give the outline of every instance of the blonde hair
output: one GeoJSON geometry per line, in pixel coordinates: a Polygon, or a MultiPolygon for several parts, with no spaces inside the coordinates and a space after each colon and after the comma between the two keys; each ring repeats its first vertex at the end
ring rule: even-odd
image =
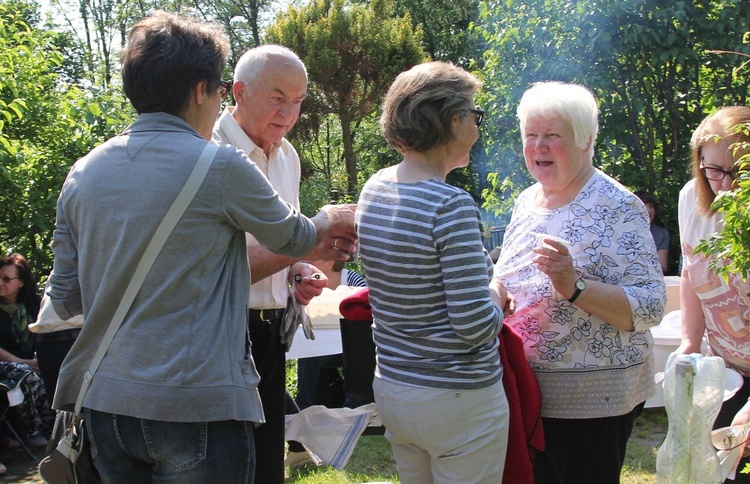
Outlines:
{"type": "MultiPolygon", "coordinates": [[[[738,126],[750,124],[750,107],[742,106],[727,106],[720,109],[703,119],[692,135],[690,143],[692,154],[692,171],[696,181],[696,194],[698,211],[702,216],[712,215],[711,205],[716,196],[708,180],[700,169],[702,158],[702,149],[709,143],[715,143],[721,140],[729,139],[733,142],[743,142],[750,143],[750,137],[747,131],[737,131],[738,126]]],[[[731,152],[732,159],[735,163],[742,153],[731,152]]]]}

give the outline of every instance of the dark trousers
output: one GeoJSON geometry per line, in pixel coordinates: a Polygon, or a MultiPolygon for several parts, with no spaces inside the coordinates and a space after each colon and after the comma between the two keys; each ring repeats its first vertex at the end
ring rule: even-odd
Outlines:
{"type": "Polygon", "coordinates": [[[261,484],[284,484],[285,425],[285,385],[286,381],[285,366],[285,350],[280,340],[280,332],[281,318],[267,321],[249,318],[249,332],[252,356],[260,376],[259,390],[266,422],[254,428],[255,452],[255,482],[261,484]]]}
{"type": "Polygon", "coordinates": [[[40,373],[45,386],[47,398],[50,404],[52,404],[60,369],[64,359],[75,341],[80,331],[79,329],[70,329],[51,333],[41,333],[36,335],[36,339],[35,346],[40,373]]]}
{"type": "MultiPolygon", "coordinates": [[[[750,378],[744,376],[743,381],[743,385],[737,393],[730,399],[723,403],[712,429],[716,429],[730,426],[732,421],[738,412],[746,403],[750,394],[750,378]]],[[[742,458],[738,467],[735,480],[728,479],[724,481],[727,484],[750,484],[750,474],[741,474],[740,472],[750,461],[749,457],[742,458]]]]}
{"type": "Polygon", "coordinates": [[[645,402],[637,406],[628,414],[612,417],[589,419],[566,419],[542,418],[545,440],[545,452],[535,452],[533,465],[536,484],[618,484],[625,456],[627,442],[631,434],[635,420],[640,415],[645,402]]]}
{"type": "Polygon", "coordinates": [[[322,371],[329,369],[337,370],[339,367],[343,367],[343,361],[341,353],[340,354],[329,355],[305,358],[301,358],[297,360],[297,395],[296,402],[300,409],[304,409],[317,404],[326,404],[320,402],[318,389],[322,371]]]}

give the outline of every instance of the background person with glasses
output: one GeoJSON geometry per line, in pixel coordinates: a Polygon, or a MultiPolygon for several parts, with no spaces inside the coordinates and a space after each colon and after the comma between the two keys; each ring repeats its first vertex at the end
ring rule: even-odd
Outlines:
{"type": "MultiPolygon", "coordinates": [[[[746,425],[750,420],[750,332],[750,285],[738,274],[731,275],[728,282],[709,268],[710,259],[693,252],[700,241],[708,238],[719,230],[724,214],[712,211],[711,206],[718,192],[735,190],[736,163],[747,151],[735,151],[733,145],[739,142],[749,143],[750,107],[734,106],[722,108],[704,119],[695,131],[691,140],[693,177],[680,192],[678,209],[683,265],[680,289],[682,328],[682,342],[677,351],[684,354],[699,353],[704,334],[708,339],[709,354],[722,357],[726,365],[742,373],[744,384],[734,397],[724,403],[713,427],[720,428],[732,425],[746,425]],[[746,129],[736,135],[735,128],[745,124],[746,129]]],[[[737,480],[727,482],[750,483],[750,474],[737,474],[737,480]]],[[[738,469],[743,468],[748,459],[744,458],[738,469]]]]}
{"type": "MultiPolygon", "coordinates": [[[[50,434],[53,415],[46,394],[46,389],[39,375],[39,366],[34,354],[35,350],[35,335],[28,330],[28,326],[35,322],[40,306],[40,298],[37,292],[37,286],[26,258],[20,254],[15,253],[0,258],[0,380],[11,389],[19,384],[25,400],[19,405],[11,407],[11,412],[21,424],[28,444],[34,447],[44,447],[50,434]]],[[[4,403],[0,408],[6,408],[4,403]]]]}

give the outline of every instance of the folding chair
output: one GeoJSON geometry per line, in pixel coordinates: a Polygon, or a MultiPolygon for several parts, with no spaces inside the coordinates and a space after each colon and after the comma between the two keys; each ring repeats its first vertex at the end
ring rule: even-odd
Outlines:
{"type": "Polygon", "coordinates": [[[15,388],[9,388],[4,382],[0,382],[0,392],[7,398],[0,398],[0,420],[5,428],[9,431],[12,436],[20,445],[30,460],[36,461],[38,459],[27,444],[25,439],[21,437],[12,424],[8,417],[8,412],[11,407],[23,403],[23,395],[20,391],[20,386],[21,382],[18,382],[15,388]],[[20,400],[16,395],[20,394],[20,400]]]}

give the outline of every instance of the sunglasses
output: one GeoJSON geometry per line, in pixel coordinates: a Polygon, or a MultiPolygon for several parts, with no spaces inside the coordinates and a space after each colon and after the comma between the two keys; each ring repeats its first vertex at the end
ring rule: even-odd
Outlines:
{"type": "Polygon", "coordinates": [[[10,282],[14,280],[21,279],[20,277],[13,277],[13,278],[6,276],[0,276],[0,281],[4,282],[5,284],[9,284],[10,282]]]}
{"type": "Polygon", "coordinates": [[[219,88],[219,94],[222,100],[226,99],[229,94],[229,93],[232,92],[233,81],[221,80],[220,83],[218,90],[219,88]]]}
{"type": "Polygon", "coordinates": [[[484,115],[485,115],[485,111],[484,110],[476,109],[469,109],[469,112],[475,115],[475,121],[477,128],[481,127],[484,115]]]}

